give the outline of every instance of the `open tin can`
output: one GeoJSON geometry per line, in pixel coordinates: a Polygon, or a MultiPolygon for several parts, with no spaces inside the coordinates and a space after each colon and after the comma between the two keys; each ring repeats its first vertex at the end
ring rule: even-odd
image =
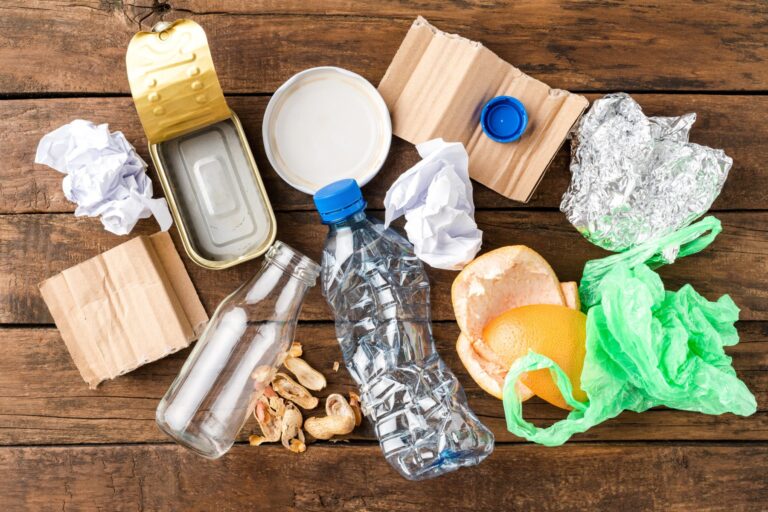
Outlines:
{"type": "Polygon", "coordinates": [[[210,269],[223,269],[260,256],[272,245],[276,235],[276,220],[239,119],[227,104],[216,74],[205,33],[198,24],[190,20],[179,20],[172,23],[160,22],[149,32],[138,32],[127,47],[126,62],[131,92],[148,141],[150,154],[180,233],[186,252],[197,264],[210,269]]]}

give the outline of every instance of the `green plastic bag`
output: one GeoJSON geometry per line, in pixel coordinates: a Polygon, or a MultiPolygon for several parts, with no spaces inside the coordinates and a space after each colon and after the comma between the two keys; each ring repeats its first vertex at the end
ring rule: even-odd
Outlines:
{"type": "Polygon", "coordinates": [[[512,364],[504,384],[503,401],[508,431],[531,441],[548,446],[561,445],[573,435],[616,416],[625,410],[641,412],[658,405],[710,414],[732,413],[747,416],[756,412],[756,399],[736,374],[723,347],[738,343],[738,334],[734,325],[738,318],[739,309],[727,295],[714,302],[707,301],[688,284],[676,292],[665,291],[660,277],[651,269],[706,248],[721,230],[720,222],[714,217],[707,217],[698,223],[623,253],[587,263],[580,286],[583,307],[587,313],[586,353],[580,385],[589,398],[587,403],[578,402],[573,396],[570,380],[551,359],[532,351],[512,364]],[[515,390],[515,384],[523,373],[548,368],[568,404],[573,408],[566,419],[542,430],[522,418],[522,404],[515,390]]]}

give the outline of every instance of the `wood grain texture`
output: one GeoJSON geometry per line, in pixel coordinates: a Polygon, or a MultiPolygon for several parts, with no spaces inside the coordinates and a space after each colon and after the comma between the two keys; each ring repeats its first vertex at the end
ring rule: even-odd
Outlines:
{"type": "MultiPolygon", "coordinates": [[[[768,297],[764,275],[768,260],[768,149],[765,144],[768,106],[768,6],[765,2],[690,0],[678,2],[535,0],[375,0],[310,2],[291,0],[76,0],[33,0],[0,3],[0,348],[0,500],[4,510],[252,510],[342,511],[505,510],[762,510],[768,498],[768,297]],[[268,166],[261,144],[261,120],[271,92],[294,73],[316,65],[339,65],[378,82],[414,18],[421,13],[439,28],[481,41],[506,60],[551,86],[586,92],[591,102],[604,91],[629,90],[649,115],[698,114],[691,141],[726,150],[736,163],[714,207],[726,230],[707,250],[660,271],[669,289],[689,281],[710,300],[728,292],[742,308],[741,343],[728,349],[737,372],[758,399],[758,412],[751,417],[711,416],[657,408],[642,414],[625,413],[554,449],[523,443],[505,430],[500,403],[482,392],[466,374],[452,347],[457,335],[448,298],[453,272],[430,271],[437,348],[465,386],[471,406],[498,437],[495,453],[480,466],[426,482],[406,483],[385,463],[367,423],[341,443],[316,443],[299,457],[277,446],[255,448],[240,444],[219,461],[206,461],[174,445],[154,426],[155,407],[190,351],[186,350],[90,390],[80,378],[37,290],[37,282],[126,240],[105,232],[97,219],[76,219],[61,191],[61,174],[32,162],[41,135],[77,117],[109,123],[112,130],[122,130],[147,159],[144,137],[128,91],[123,55],[132,34],[163,19],[192,18],[205,27],[223,88],[243,121],[278,216],[278,237],[317,259],[325,236],[309,197],[286,186],[268,166]]],[[[528,206],[514,203],[476,184],[475,200],[487,250],[507,244],[526,243],[546,257],[563,280],[578,279],[585,261],[606,254],[581,238],[556,209],[568,182],[568,149],[563,148],[528,206]]],[[[327,307],[316,288],[307,300],[297,337],[305,344],[307,360],[329,376],[328,392],[346,392],[354,386],[346,370],[331,371],[332,362],[341,358],[327,307]]],[[[257,261],[222,272],[206,271],[182,257],[208,311],[259,268],[257,261]]],[[[386,189],[399,174],[419,160],[413,147],[395,138],[387,165],[364,190],[372,210],[380,209],[386,189]]],[[[525,405],[525,416],[542,426],[562,417],[564,413],[534,398],[525,405]]],[[[135,235],[157,231],[153,221],[141,221],[135,235]]],[[[243,442],[253,425],[248,423],[239,440],[243,442]]]]}
{"type": "MultiPolygon", "coordinates": [[[[104,231],[98,219],[76,218],[69,214],[0,215],[0,323],[15,324],[53,323],[37,288],[38,283],[58,272],[96,255],[127,240],[104,231]]],[[[662,268],[660,272],[668,289],[676,289],[683,284],[692,283],[697,290],[712,301],[728,292],[742,309],[741,318],[745,320],[768,320],[768,295],[761,274],[748,269],[765,269],[768,262],[768,212],[723,212],[718,215],[724,225],[724,231],[707,250],[662,268]]],[[[483,211],[477,213],[476,219],[484,234],[483,252],[514,243],[528,245],[546,258],[562,281],[579,280],[586,261],[608,254],[583,239],[559,212],[519,210],[515,211],[483,211]]],[[[174,227],[171,233],[204,305],[210,314],[220,300],[255,273],[261,264],[260,258],[223,271],[210,271],[194,264],[186,257],[174,227]]],[[[319,223],[316,212],[285,212],[277,214],[278,238],[319,262],[326,229],[319,223]]],[[[453,320],[450,298],[450,287],[457,272],[430,269],[433,320],[453,320]]],[[[319,288],[315,287],[309,292],[301,317],[306,320],[332,320],[331,313],[321,296],[319,288]]],[[[133,234],[150,234],[158,229],[153,220],[143,220],[133,234]]]]}
{"type": "Polygon", "coordinates": [[[588,510],[739,511],[763,509],[768,493],[768,483],[763,472],[768,451],[765,443],[732,446],[708,443],[692,445],[570,445],[555,449],[529,445],[499,446],[482,465],[423,482],[406,482],[387,466],[377,446],[327,446],[314,448],[299,456],[285,452],[282,448],[237,446],[222,459],[208,462],[175,446],[129,446],[53,448],[0,448],[0,495],[7,510],[170,510],[381,511],[468,510],[479,512],[498,510],[588,510]]]}
{"type": "MultiPolygon", "coordinates": [[[[0,445],[48,445],[55,444],[168,442],[168,438],[155,425],[155,408],[190,353],[186,350],[102,384],[97,390],[89,390],[74,366],[63,342],[54,328],[0,328],[0,343],[4,356],[0,360],[0,445]]],[[[737,372],[757,398],[759,412],[747,418],[730,415],[714,416],[664,409],[654,409],[641,414],[627,412],[614,419],[573,438],[572,442],[601,441],[696,440],[768,441],[768,323],[747,322],[739,325],[741,343],[728,349],[737,372]]],[[[497,442],[517,442],[522,441],[506,430],[500,401],[483,392],[466,373],[454,349],[458,328],[454,323],[435,323],[434,330],[438,351],[463,384],[471,407],[494,432],[497,442]]],[[[300,325],[296,339],[303,342],[306,360],[326,376],[330,385],[317,396],[338,393],[346,394],[356,386],[344,367],[332,323],[305,323],[300,325]],[[333,361],[341,361],[339,372],[332,371],[333,361]]],[[[525,404],[525,417],[538,425],[546,425],[565,416],[563,412],[534,397],[525,404]]],[[[374,441],[374,433],[367,422],[347,438],[374,441]]],[[[240,441],[245,441],[256,424],[251,420],[240,434],[240,441]]],[[[322,405],[308,415],[322,414],[322,405]]]]}
{"type": "Polygon", "coordinates": [[[768,11],[761,2],[644,2],[506,1],[500,2],[456,1],[446,5],[434,0],[423,2],[333,2],[328,5],[297,1],[230,1],[215,5],[200,0],[126,3],[83,0],[74,5],[56,0],[37,0],[16,6],[4,4],[0,18],[0,93],[87,92],[127,93],[124,62],[125,49],[133,33],[162,19],[193,18],[205,27],[223,88],[228,92],[271,92],[288,77],[305,68],[320,65],[338,65],[355,71],[378,83],[412,21],[419,14],[427,15],[439,28],[481,41],[507,61],[554,87],[581,90],[764,90],[768,75],[768,33],[764,30],[768,11]]]}
{"type": "MultiPolygon", "coordinates": [[[[145,138],[131,98],[68,98],[59,99],[0,101],[0,153],[3,157],[0,187],[0,213],[57,212],[74,212],[74,204],[67,201],[61,190],[62,175],[46,166],[33,164],[39,139],[46,133],[79,117],[99,123],[108,123],[113,131],[122,131],[135,146],[146,161],[150,163],[145,138]]],[[[768,124],[764,121],[768,106],[767,96],[676,95],[640,94],[635,96],[648,115],[676,115],[696,111],[698,118],[691,135],[692,142],[723,149],[734,159],[734,165],[722,193],[713,206],[714,210],[731,209],[756,209],[768,207],[768,147],[764,142],[768,137],[768,124]]],[[[232,97],[228,100],[242,121],[274,208],[279,211],[300,210],[314,210],[309,196],[290,187],[273,171],[264,153],[261,135],[261,124],[268,97],[232,97]]],[[[478,208],[557,207],[570,179],[568,168],[570,142],[566,142],[557,155],[531,201],[526,205],[509,200],[479,184],[474,182],[474,199],[478,208]]],[[[412,145],[395,137],[389,157],[382,171],[364,189],[371,208],[380,208],[387,189],[398,175],[416,163],[420,159],[412,145]]],[[[155,178],[155,189],[158,195],[163,191],[155,178]]],[[[589,95],[590,102],[601,96],[589,95]]]]}

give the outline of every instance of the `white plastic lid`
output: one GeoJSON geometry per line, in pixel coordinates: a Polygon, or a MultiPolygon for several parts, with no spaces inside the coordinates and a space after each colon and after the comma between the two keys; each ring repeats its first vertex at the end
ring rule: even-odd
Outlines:
{"type": "Polygon", "coordinates": [[[284,83],[272,97],[267,107],[263,122],[263,137],[266,154],[275,171],[291,186],[311,195],[329,183],[345,178],[354,178],[361,187],[371,180],[381,168],[389,151],[392,133],[390,117],[385,102],[373,85],[358,74],[336,67],[317,67],[300,72],[284,83]]]}

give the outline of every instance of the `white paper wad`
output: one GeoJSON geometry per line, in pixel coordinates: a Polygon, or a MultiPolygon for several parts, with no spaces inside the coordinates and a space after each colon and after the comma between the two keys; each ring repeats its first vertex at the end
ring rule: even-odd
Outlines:
{"type": "Polygon", "coordinates": [[[385,212],[385,225],[389,226],[392,221],[404,215],[406,219],[405,230],[417,256],[432,267],[450,270],[459,270],[472,260],[480,249],[482,242],[482,232],[477,227],[474,217],[473,191],[468,172],[468,154],[461,143],[447,143],[440,138],[417,145],[417,149],[423,160],[401,175],[389,189],[384,200],[385,212]]]}

